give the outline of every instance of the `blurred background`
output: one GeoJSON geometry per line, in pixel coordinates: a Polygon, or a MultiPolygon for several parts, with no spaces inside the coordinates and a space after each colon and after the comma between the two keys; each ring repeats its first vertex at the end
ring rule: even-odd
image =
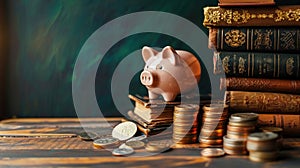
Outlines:
{"type": "MultiPolygon", "coordinates": [[[[202,0],[174,0],[170,1],[160,0],[127,0],[123,1],[119,0],[0,0],[0,55],[0,119],[18,117],[76,117],[72,96],[72,78],[74,66],[79,52],[84,43],[96,30],[107,22],[126,14],[141,11],[161,11],[175,14],[187,19],[192,22],[200,28],[207,34],[207,29],[202,26],[203,18],[203,7],[217,5],[217,0],[204,1],[202,0]]],[[[163,47],[167,45],[171,45],[176,49],[185,49],[193,52],[189,47],[181,41],[169,36],[155,33],[143,33],[128,37],[120,41],[116,44],[107,52],[99,66],[101,72],[97,73],[96,84],[96,94],[99,106],[102,112],[107,116],[121,116],[116,108],[111,97],[110,84],[114,70],[120,61],[127,55],[136,50],[140,49],[145,45],[163,47]]],[[[130,93],[147,94],[146,89],[139,83],[139,73],[132,80],[130,86],[130,93]]],[[[206,71],[204,66],[201,82],[199,83],[200,93],[210,93],[210,86],[206,71]]],[[[93,117],[93,112],[88,113],[93,117]]],[[[115,27],[116,31],[121,27],[115,27]]],[[[148,21],[152,21],[150,17],[148,21]]]]}

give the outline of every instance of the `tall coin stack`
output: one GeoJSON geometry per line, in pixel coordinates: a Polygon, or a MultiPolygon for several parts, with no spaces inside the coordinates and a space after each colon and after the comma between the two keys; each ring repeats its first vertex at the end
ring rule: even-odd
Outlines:
{"type": "Polygon", "coordinates": [[[258,119],[258,115],[255,113],[235,113],[237,114],[232,114],[229,119],[229,122],[227,126],[227,135],[223,137],[224,142],[223,144],[223,148],[226,153],[232,155],[240,155],[247,154],[246,144],[248,135],[253,132],[254,132],[256,128],[256,124],[258,119]]]}
{"type": "Polygon", "coordinates": [[[223,142],[223,137],[226,131],[226,128],[228,116],[228,105],[225,104],[221,102],[219,103],[215,103],[204,105],[203,108],[202,124],[201,131],[199,137],[200,146],[203,147],[221,147],[223,142]]]}
{"type": "Polygon", "coordinates": [[[278,143],[277,145],[278,134],[270,132],[259,132],[257,133],[253,133],[248,136],[247,141],[247,149],[249,152],[249,159],[253,161],[260,162],[274,161],[275,160],[278,158],[279,152],[278,143]]]}
{"type": "Polygon", "coordinates": [[[191,144],[196,142],[197,140],[197,132],[198,122],[197,117],[198,119],[199,106],[194,104],[181,104],[183,105],[179,105],[175,106],[174,110],[173,121],[173,142],[177,144],[191,144]]]}

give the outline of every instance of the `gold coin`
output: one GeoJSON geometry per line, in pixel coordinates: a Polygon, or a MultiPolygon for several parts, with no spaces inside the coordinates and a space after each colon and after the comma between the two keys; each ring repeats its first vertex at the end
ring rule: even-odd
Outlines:
{"type": "Polygon", "coordinates": [[[124,144],[134,149],[137,149],[144,148],[145,144],[143,141],[136,140],[134,141],[128,141],[124,144]]]}
{"type": "Polygon", "coordinates": [[[135,123],[128,121],[124,122],[119,124],[113,129],[112,134],[113,137],[118,139],[121,140],[127,140],[131,138],[136,134],[137,130],[137,125],[135,123]]]}
{"type": "Polygon", "coordinates": [[[206,148],[201,151],[201,155],[205,157],[219,157],[225,155],[225,153],[223,149],[219,148],[206,148]]]}

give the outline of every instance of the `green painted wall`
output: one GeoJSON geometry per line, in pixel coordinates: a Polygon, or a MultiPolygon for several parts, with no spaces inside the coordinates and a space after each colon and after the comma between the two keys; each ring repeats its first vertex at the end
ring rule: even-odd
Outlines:
{"type": "MultiPolygon", "coordinates": [[[[210,1],[196,0],[173,0],[171,1],[161,0],[52,0],[11,0],[6,4],[9,12],[10,42],[8,91],[8,111],[11,116],[22,117],[61,117],[76,116],[73,104],[72,95],[72,75],[75,62],[81,48],[90,35],[105,23],[120,16],[134,12],[141,11],[162,11],[172,13],[183,17],[191,21],[202,29],[207,33],[207,29],[202,26],[203,16],[203,12],[202,7],[210,5],[217,5],[217,0],[210,1]]],[[[101,110],[108,116],[116,116],[121,115],[115,108],[110,95],[110,82],[114,69],[123,56],[143,47],[143,45],[158,46],[172,45],[176,48],[188,49],[187,45],[169,36],[152,33],[145,33],[132,36],[122,40],[111,49],[104,58],[99,66],[105,70],[103,74],[98,74],[102,79],[96,78],[96,93],[101,110]]],[[[132,81],[131,88],[131,92],[136,93],[140,93],[145,92],[144,87],[140,85],[137,78],[132,81]]],[[[199,85],[204,92],[209,91],[208,80],[202,80],[199,85]]],[[[118,26],[113,29],[120,29],[118,26]]]]}

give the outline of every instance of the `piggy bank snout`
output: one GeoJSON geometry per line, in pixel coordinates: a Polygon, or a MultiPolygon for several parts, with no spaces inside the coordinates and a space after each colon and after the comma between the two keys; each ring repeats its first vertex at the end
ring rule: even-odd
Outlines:
{"type": "Polygon", "coordinates": [[[140,76],[140,80],[143,85],[148,86],[152,86],[154,83],[154,74],[152,72],[148,71],[143,71],[140,76]]]}

